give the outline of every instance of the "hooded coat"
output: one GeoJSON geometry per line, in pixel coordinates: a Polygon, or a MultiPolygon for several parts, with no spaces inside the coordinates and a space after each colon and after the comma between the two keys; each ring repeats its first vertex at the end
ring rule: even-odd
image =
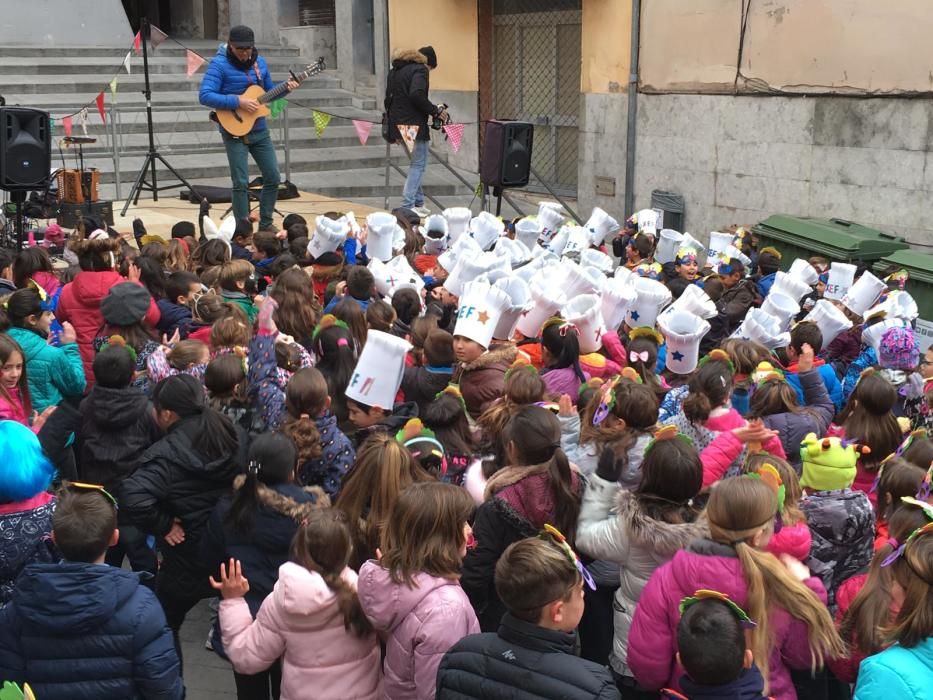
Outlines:
{"type": "Polygon", "coordinates": [[[0,609],[0,678],[20,683],[27,681],[41,700],[131,700],[140,699],[181,700],[185,693],[173,639],[161,607],[154,594],[140,583],[139,575],[110,566],[75,562],[63,562],[59,564],[34,563],[25,568],[10,604],[0,609]]]}
{"type": "Polygon", "coordinates": [[[65,397],[80,397],[85,390],[86,382],[80,353],[77,343],[68,343],[57,347],[48,343],[45,336],[26,328],[12,327],[7,332],[22,348],[27,369],[29,390],[33,409],[41,414],[48,406],[57,406],[65,397]]]}
{"type": "Polygon", "coordinates": [[[398,129],[399,125],[417,125],[418,129],[416,141],[430,141],[428,118],[437,112],[437,107],[428,99],[429,85],[429,71],[426,57],[417,50],[402,50],[395,53],[386,81],[386,94],[384,104],[388,117],[390,142],[395,143],[401,138],[398,129]]]}
{"type": "Polygon", "coordinates": [[[358,595],[364,613],[385,640],[384,680],[383,693],[384,700],[432,700],[435,696],[437,672],[443,656],[455,644],[466,636],[480,631],[476,616],[457,579],[442,578],[420,573],[414,576],[414,587],[393,581],[388,571],[375,561],[369,560],[361,566],[358,584],[358,595]]]}
{"type": "Polygon", "coordinates": [[[59,560],[60,556],[51,540],[52,518],[56,504],[55,498],[47,492],[43,491],[33,497],[24,501],[0,504],[0,533],[4,533],[0,540],[0,609],[11,599],[17,578],[25,566],[35,561],[42,562],[54,562],[59,560]]]}
{"type": "MultiPolygon", "coordinates": [[[[83,364],[88,386],[93,383],[93,371],[92,367],[94,356],[93,340],[104,331],[106,325],[100,307],[101,302],[113,286],[128,281],[115,270],[105,271],[82,271],[69,283],[64,285],[55,314],[59,322],[71,322],[76,331],[77,341],[83,364]]],[[[150,299],[149,307],[143,322],[150,327],[156,327],[159,320],[159,311],[155,301],[150,299]]]]}
{"type": "Polygon", "coordinates": [[[693,523],[668,523],[653,518],[645,512],[635,494],[621,489],[616,485],[593,474],[587,485],[579,518],[575,543],[580,550],[590,556],[617,564],[621,586],[615,592],[613,609],[614,623],[614,636],[610,664],[617,673],[624,676],[633,675],[626,663],[629,632],[636,606],[644,588],[654,571],[696,538],[708,536],[709,528],[704,514],[693,523]]]}
{"type": "MultiPolygon", "coordinates": [[[[234,110],[239,106],[239,96],[251,85],[260,85],[267,91],[272,89],[274,85],[264,58],[257,55],[253,66],[245,70],[235,65],[227,55],[227,44],[221,44],[206,70],[200,86],[199,100],[202,105],[215,109],[234,110]]],[[[258,132],[267,128],[266,118],[258,118],[250,133],[258,132]]]]}
{"type": "Polygon", "coordinates": [[[854,700],[889,700],[893,698],[912,698],[916,700],[933,700],[933,637],[928,637],[914,647],[908,648],[897,645],[866,659],[861,663],[854,696],[854,700]]]}
{"type": "MultiPolygon", "coordinates": [[[[382,697],[379,647],[375,634],[358,637],[351,631],[346,630],[336,594],[327,585],[321,575],[292,562],[284,562],[278,570],[274,590],[263,602],[254,620],[245,598],[224,599],[220,604],[219,616],[224,647],[238,673],[255,674],[265,670],[281,657],[282,661],[281,700],[297,700],[308,697],[311,690],[317,700],[375,700],[382,697]]],[[[358,576],[347,567],[340,577],[354,588],[358,576]]]]}
{"type": "Polygon", "coordinates": [[[418,367],[405,367],[401,388],[407,401],[413,401],[418,404],[419,414],[423,412],[430,403],[434,401],[436,395],[447,387],[451,380],[453,373],[452,367],[437,367],[422,366],[418,367]]]}
{"type": "Polygon", "coordinates": [[[475,420],[496,400],[504,395],[505,374],[518,355],[518,349],[510,344],[489,349],[473,362],[459,364],[455,366],[452,383],[458,384],[470,416],[475,420]]]}

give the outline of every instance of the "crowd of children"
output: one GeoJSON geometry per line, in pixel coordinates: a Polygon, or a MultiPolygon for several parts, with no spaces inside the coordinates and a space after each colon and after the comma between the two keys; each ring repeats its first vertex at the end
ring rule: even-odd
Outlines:
{"type": "Polygon", "coordinates": [[[922,355],[913,329],[919,313],[898,270],[881,280],[868,270],[819,258],[789,262],[743,227],[710,234],[710,245],[659,225],[649,209],[620,224],[598,208],[582,226],[567,221],[561,206],[543,201],[536,215],[510,222],[457,207],[419,221],[408,212],[286,217],[280,231],[253,231],[250,221],[178,223],[165,238],[134,224],[134,242],[88,218],[59,251],[42,243],[0,260],[0,683],[29,684],[37,698],[183,698],[184,670],[179,632],[194,605],[221,597],[206,644],[231,665],[238,699],[621,698],[933,698],[933,410],[933,349],[922,355]]]}

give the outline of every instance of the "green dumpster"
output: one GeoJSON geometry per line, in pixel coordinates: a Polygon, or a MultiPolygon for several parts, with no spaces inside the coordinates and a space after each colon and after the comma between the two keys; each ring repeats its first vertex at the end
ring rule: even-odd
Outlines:
{"type": "Polygon", "coordinates": [[[780,214],[771,216],[751,228],[758,240],[758,249],[768,246],[776,247],[782,254],[782,267],[787,270],[796,258],[807,258],[818,255],[832,260],[856,264],[863,263],[867,265],[899,250],[908,248],[908,244],[901,238],[878,230],[840,219],[825,219],[801,217],[780,214]]]}
{"type": "Polygon", "coordinates": [[[922,348],[928,347],[933,339],[933,255],[918,252],[908,249],[897,251],[881,259],[873,266],[873,270],[879,277],[888,272],[891,267],[895,267],[906,270],[910,275],[905,289],[911,294],[917,304],[920,318],[917,325],[917,336],[922,348]]]}

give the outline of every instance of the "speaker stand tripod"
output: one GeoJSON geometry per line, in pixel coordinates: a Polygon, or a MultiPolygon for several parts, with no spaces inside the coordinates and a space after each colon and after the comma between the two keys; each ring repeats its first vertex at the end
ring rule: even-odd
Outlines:
{"type": "Polygon", "coordinates": [[[184,186],[196,197],[200,199],[200,195],[191,184],[186,181],[156,149],[154,138],[152,115],[150,79],[149,73],[147,44],[150,36],[150,24],[147,18],[142,17],[140,30],[144,69],[144,93],[146,104],[149,150],[121,211],[121,216],[125,216],[131,201],[134,205],[138,204],[140,194],[143,189],[153,194],[153,201],[158,201],[158,192],[184,186]],[[157,180],[156,161],[161,162],[172,174],[178,182],[167,185],[159,186],[157,180]],[[151,168],[151,180],[146,180],[146,172],[151,168]]]}

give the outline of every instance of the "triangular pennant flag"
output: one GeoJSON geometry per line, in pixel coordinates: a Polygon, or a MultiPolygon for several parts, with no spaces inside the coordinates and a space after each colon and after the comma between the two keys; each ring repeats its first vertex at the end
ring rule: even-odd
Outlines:
{"type": "Polygon", "coordinates": [[[399,132],[409,151],[413,149],[419,129],[419,125],[398,125],[399,132]]]}
{"type": "Polygon", "coordinates": [[[79,119],[81,128],[84,136],[88,135],[87,129],[88,117],[88,111],[86,107],[85,107],[80,110],[79,115],[79,119]]]}
{"type": "Polygon", "coordinates": [[[56,125],[56,119],[50,117],[49,121],[50,129],[54,129],[56,125]]]}
{"type": "Polygon", "coordinates": [[[118,79],[115,75],[109,84],[112,95],[116,97],[118,83],[118,79]]]}
{"type": "Polygon", "coordinates": [[[459,151],[465,127],[463,123],[445,125],[443,128],[449,140],[452,150],[456,153],[459,151]]]}
{"type": "Polygon", "coordinates": [[[62,124],[65,136],[70,137],[72,133],[72,116],[65,116],[62,120],[62,124]]]}
{"type": "Polygon", "coordinates": [[[313,110],[312,113],[312,117],[316,132],[317,137],[320,138],[331,120],[331,115],[326,113],[313,110]]]}
{"type": "Polygon", "coordinates": [[[186,49],[187,67],[187,77],[191,78],[196,71],[205,63],[205,59],[195,52],[189,49],[186,49]]]}
{"type": "Polygon", "coordinates": [[[269,104],[270,114],[270,118],[276,119],[285,109],[286,105],[286,101],[284,98],[280,98],[273,101],[269,104]]]}
{"type": "Polygon", "coordinates": [[[153,49],[157,49],[168,37],[168,35],[160,29],[154,25],[150,25],[150,44],[153,49]]]}
{"type": "Polygon", "coordinates": [[[124,59],[123,64],[124,69],[126,70],[127,74],[131,74],[131,61],[132,51],[128,51],[124,59]]]}
{"type": "Polygon", "coordinates": [[[354,126],[361,144],[362,145],[366,145],[370,133],[373,126],[372,122],[360,120],[351,120],[354,126]]]}
{"type": "Polygon", "coordinates": [[[133,45],[133,49],[139,56],[141,52],[141,32],[137,32],[134,38],[133,45]]]}
{"type": "Polygon", "coordinates": [[[99,113],[102,119],[102,121],[106,123],[105,112],[104,94],[102,90],[97,96],[95,100],[97,107],[99,113]]]}

